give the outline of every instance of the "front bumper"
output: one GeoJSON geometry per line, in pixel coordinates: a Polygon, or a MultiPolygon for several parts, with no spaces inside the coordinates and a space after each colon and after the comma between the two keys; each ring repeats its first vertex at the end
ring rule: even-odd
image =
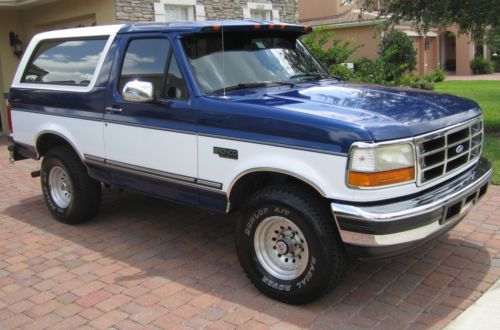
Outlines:
{"type": "Polygon", "coordinates": [[[451,229],[469,212],[471,208],[486,192],[492,176],[492,169],[487,160],[481,158],[476,166],[460,176],[421,195],[400,201],[373,205],[356,205],[337,203],[331,203],[331,209],[348,253],[363,259],[379,259],[395,256],[409,252],[451,229]]]}

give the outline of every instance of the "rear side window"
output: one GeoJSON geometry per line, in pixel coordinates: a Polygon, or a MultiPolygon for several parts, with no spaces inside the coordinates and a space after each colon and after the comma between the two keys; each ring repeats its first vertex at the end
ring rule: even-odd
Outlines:
{"type": "Polygon", "coordinates": [[[49,84],[79,86],[88,86],[90,83],[95,73],[97,65],[108,38],[97,38],[93,39],[64,40],[50,41],[45,41],[40,43],[33,57],[32,57],[22,78],[23,83],[49,84]]]}

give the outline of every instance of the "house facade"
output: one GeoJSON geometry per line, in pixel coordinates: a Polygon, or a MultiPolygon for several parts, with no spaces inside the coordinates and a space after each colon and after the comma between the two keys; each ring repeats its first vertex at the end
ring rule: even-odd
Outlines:
{"type": "Polygon", "coordinates": [[[6,102],[4,95],[9,89],[22,52],[34,35],[38,33],[51,30],[77,27],[131,22],[150,21],[167,22],[183,20],[253,19],[294,22],[298,19],[298,0],[238,0],[234,1],[226,0],[0,0],[0,111],[3,134],[8,132],[6,109],[6,102]]]}
{"type": "MultiPolygon", "coordinates": [[[[376,5],[372,12],[360,11],[355,0],[299,0],[299,22],[311,26],[322,26],[333,32],[340,40],[354,39],[355,43],[363,45],[353,56],[352,60],[362,57],[366,57],[372,60],[378,59],[378,47],[383,34],[379,26],[385,21],[378,16],[376,5]]],[[[476,45],[468,34],[459,34],[457,27],[441,27],[431,30],[425,35],[420,34],[410,25],[401,24],[395,28],[406,33],[413,40],[417,55],[418,63],[416,73],[422,75],[437,68],[441,68],[453,74],[462,75],[473,75],[469,64],[477,56],[482,56],[489,59],[491,55],[487,47],[476,45]]]]}

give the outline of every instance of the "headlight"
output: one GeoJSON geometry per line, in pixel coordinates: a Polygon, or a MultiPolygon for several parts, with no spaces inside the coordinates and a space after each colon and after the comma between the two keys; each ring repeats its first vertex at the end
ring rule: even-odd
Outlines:
{"type": "Polygon", "coordinates": [[[412,144],[406,143],[401,144],[376,147],[361,144],[352,148],[351,151],[348,176],[348,182],[350,186],[367,187],[376,187],[412,181],[415,179],[415,163],[414,148],[412,144]]]}

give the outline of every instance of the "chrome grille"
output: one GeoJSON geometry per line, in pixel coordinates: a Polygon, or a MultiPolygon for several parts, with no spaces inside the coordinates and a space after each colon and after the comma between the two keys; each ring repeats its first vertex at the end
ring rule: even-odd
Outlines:
{"type": "Polygon", "coordinates": [[[428,183],[438,179],[443,176],[459,170],[465,167],[469,164],[479,159],[483,143],[483,123],[481,119],[477,119],[453,128],[428,135],[416,139],[418,175],[417,182],[420,185],[428,183]]]}

